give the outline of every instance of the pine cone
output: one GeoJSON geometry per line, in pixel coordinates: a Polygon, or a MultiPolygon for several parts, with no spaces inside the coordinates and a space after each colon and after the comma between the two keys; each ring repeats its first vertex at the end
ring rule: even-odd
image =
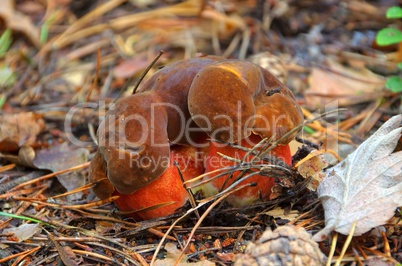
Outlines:
{"type": "Polygon", "coordinates": [[[264,266],[269,265],[276,266],[293,265],[297,266],[312,265],[324,265],[326,258],[319,248],[317,243],[311,239],[311,235],[306,232],[304,228],[299,228],[287,225],[278,228],[273,231],[267,229],[256,243],[249,243],[245,251],[245,254],[239,254],[233,266],[264,266]]]}

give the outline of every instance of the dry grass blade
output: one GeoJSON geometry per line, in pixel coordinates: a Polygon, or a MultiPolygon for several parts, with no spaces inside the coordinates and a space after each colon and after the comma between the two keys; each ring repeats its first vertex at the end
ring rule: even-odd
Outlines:
{"type": "Polygon", "coordinates": [[[97,53],[97,59],[96,63],[95,76],[93,80],[93,82],[87,95],[85,99],[85,102],[88,102],[90,99],[92,93],[95,88],[97,87],[98,83],[98,79],[100,68],[101,57],[100,48],[98,48],[97,53]]]}
{"type": "Polygon", "coordinates": [[[188,238],[188,240],[183,248],[181,253],[177,259],[177,260],[175,264],[176,266],[180,261],[186,251],[188,247],[191,242],[196,230],[198,229],[201,224],[207,216],[212,210],[214,208],[220,203],[227,197],[231,194],[244,188],[249,186],[249,183],[244,185],[230,191],[224,195],[219,198],[210,205],[197,222],[194,226],[188,238]]]}
{"type": "Polygon", "coordinates": [[[57,195],[51,197],[51,199],[55,199],[68,196],[73,194],[89,190],[90,189],[94,186],[94,183],[90,183],[85,185],[70,191],[57,195]]]}
{"type": "Polygon", "coordinates": [[[86,25],[96,18],[99,17],[104,14],[118,6],[128,1],[126,0],[111,0],[113,1],[108,1],[103,4],[87,14],[78,20],[73,24],[54,41],[53,44],[56,47],[60,46],[59,45],[60,39],[68,37],[68,35],[80,29],[85,28],[86,25]]]}
{"type": "Polygon", "coordinates": [[[366,247],[362,247],[362,249],[367,251],[371,253],[376,255],[377,256],[382,258],[387,261],[389,261],[395,264],[395,265],[399,265],[397,264],[401,262],[399,262],[393,258],[388,256],[388,255],[381,252],[377,250],[371,249],[366,247]]]}
{"type": "Polygon", "coordinates": [[[46,186],[37,186],[39,187],[34,187],[26,189],[24,189],[13,191],[6,193],[0,195],[0,199],[4,199],[17,196],[17,195],[28,194],[38,190],[46,188],[46,186]]]}
{"type": "Polygon", "coordinates": [[[44,201],[38,200],[35,198],[28,198],[16,197],[14,198],[15,200],[24,201],[32,203],[35,203],[55,208],[64,209],[84,209],[103,205],[112,202],[120,197],[118,196],[113,196],[106,199],[88,203],[87,204],[69,205],[54,203],[49,203],[44,201]]]}
{"type": "MultiPolygon", "coordinates": [[[[77,254],[79,254],[88,257],[88,256],[91,257],[104,260],[104,261],[115,264],[118,264],[118,262],[112,258],[97,253],[81,250],[73,249],[72,251],[77,254]]],[[[138,263],[134,265],[140,265],[138,263]]]]}
{"type": "MultiPolygon", "coordinates": [[[[314,120],[314,115],[306,109],[302,108],[303,113],[308,119],[312,120],[311,123],[306,123],[304,124],[308,126],[324,135],[328,135],[342,142],[348,143],[352,143],[351,139],[351,135],[347,133],[341,132],[336,129],[337,128],[333,129],[330,127],[325,127],[320,124],[318,120],[314,120]]],[[[343,109],[337,109],[340,110],[345,110],[343,109]]],[[[333,110],[336,111],[338,110],[333,110]]],[[[324,116],[326,115],[325,113],[324,116]]]]}
{"type": "Polygon", "coordinates": [[[108,23],[100,24],[78,30],[68,34],[64,34],[52,43],[53,48],[60,49],[76,41],[87,37],[96,34],[98,34],[106,30],[111,28],[116,31],[126,29],[124,28],[133,27],[139,23],[144,21],[153,19],[161,17],[172,16],[186,16],[195,17],[198,15],[200,8],[199,1],[192,0],[188,0],[188,1],[174,5],[153,10],[126,16],[110,20],[108,23]]]}
{"type": "Polygon", "coordinates": [[[294,165],[295,169],[296,168],[300,165],[309,160],[313,157],[315,157],[319,155],[327,153],[331,153],[339,162],[340,160],[339,155],[334,151],[330,149],[321,149],[323,150],[318,150],[316,153],[312,154],[310,154],[305,157],[294,165]]]}
{"type": "MultiPolygon", "coordinates": [[[[214,170],[200,175],[192,179],[186,181],[182,184],[186,185],[190,183],[192,183],[204,178],[205,177],[209,175],[221,172],[222,172],[224,173],[219,174],[219,176],[222,176],[232,172],[237,171],[237,166],[228,166],[230,167],[226,167],[214,170]],[[224,172],[222,171],[226,171],[224,172]]],[[[189,185],[188,188],[194,188],[203,184],[210,181],[204,181],[206,180],[202,181],[193,185],[189,185]]]]}
{"type": "Polygon", "coordinates": [[[16,165],[14,164],[11,164],[7,165],[0,167],[0,173],[6,171],[13,169],[16,165]]]}
{"type": "Polygon", "coordinates": [[[340,265],[345,254],[348,248],[353,237],[354,232],[356,227],[357,222],[354,222],[353,226],[352,226],[348,236],[343,246],[340,254],[339,257],[335,263],[335,266],[339,266],[340,265]]]}
{"type": "Polygon", "coordinates": [[[26,182],[20,184],[11,189],[11,191],[14,191],[19,189],[25,186],[33,184],[37,182],[52,178],[56,176],[57,175],[66,173],[77,170],[85,168],[89,166],[90,162],[88,162],[83,164],[82,164],[71,168],[55,172],[26,182]]]}
{"type": "MultiPolygon", "coordinates": [[[[181,180],[183,184],[183,187],[186,191],[188,195],[188,199],[192,208],[194,208],[196,207],[196,203],[194,195],[191,189],[187,188],[186,184],[185,186],[185,181],[182,173],[177,162],[174,162],[174,166],[175,165],[181,180]]],[[[200,219],[200,215],[197,209],[195,212],[195,213],[198,219],[200,219]]]]}
{"type": "Polygon", "coordinates": [[[55,247],[57,251],[60,256],[60,258],[65,265],[68,266],[77,266],[78,264],[69,257],[63,247],[57,242],[52,234],[51,234],[46,230],[44,230],[55,247]]]}
{"type": "MultiPolygon", "coordinates": [[[[192,208],[190,209],[183,215],[174,221],[163,237],[160,241],[155,251],[151,261],[152,266],[155,262],[156,258],[163,244],[167,237],[176,225],[178,223],[189,215],[197,209],[201,208],[202,206],[211,201],[210,199],[209,201],[203,202],[198,204],[196,208],[192,208]]],[[[232,193],[239,190],[244,188],[245,187],[249,186],[249,183],[245,185],[240,187],[232,191],[221,197],[218,201],[218,203],[220,202],[232,193]]],[[[213,209],[208,208],[208,212],[213,209]]],[[[217,204],[213,204],[214,207],[217,204]]]]}
{"type": "Polygon", "coordinates": [[[22,258],[22,259],[31,254],[39,250],[41,248],[40,246],[35,248],[28,250],[15,254],[9,256],[4,258],[0,259],[0,263],[4,263],[10,260],[19,257],[17,258],[22,258]]]}
{"type": "Polygon", "coordinates": [[[338,237],[338,233],[335,233],[332,239],[331,244],[330,250],[329,253],[327,262],[326,266],[330,266],[334,255],[335,253],[337,242],[338,237]]]}
{"type": "MultiPolygon", "coordinates": [[[[135,94],[140,84],[145,77],[146,75],[155,64],[160,58],[163,54],[164,52],[162,49],[158,54],[153,60],[147,67],[143,72],[135,85],[133,90],[132,94],[135,94]]],[[[128,80],[122,90],[130,83],[130,80],[128,80]]]]}

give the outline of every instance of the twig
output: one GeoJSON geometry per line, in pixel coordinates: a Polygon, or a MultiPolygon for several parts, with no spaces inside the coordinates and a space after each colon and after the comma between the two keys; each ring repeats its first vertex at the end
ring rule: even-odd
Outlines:
{"type": "Polygon", "coordinates": [[[9,256],[4,258],[0,259],[0,263],[3,263],[10,260],[15,258],[18,257],[31,254],[37,251],[42,247],[40,246],[35,248],[34,248],[30,250],[28,250],[15,254],[9,256]]]}
{"type": "Polygon", "coordinates": [[[55,240],[54,236],[45,229],[43,227],[43,229],[46,233],[48,237],[55,247],[63,263],[67,266],[77,266],[78,264],[69,257],[63,247],[55,240]]]}
{"type": "Polygon", "coordinates": [[[182,251],[176,260],[175,265],[179,265],[178,264],[183,256],[189,245],[197,229],[201,224],[203,221],[216,205],[217,205],[233,193],[238,191],[244,188],[249,186],[251,184],[246,184],[244,185],[239,187],[228,192],[224,195],[212,203],[203,214],[194,226],[188,237],[188,240],[182,251]]]}
{"type": "Polygon", "coordinates": [[[148,66],[143,72],[137,82],[135,86],[134,87],[132,94],[135,94],[140,84],[145,77],[146,75],[149,71],[155,64],[160,58],[163,55],[164,51],[162,50],[160,50],[159,53],[148,66]]]}
{"type": "Polygon", "coordinates": [[[100,48],[98,48],[97,53],[97,59],[96,63],[95,74],[93,82],[87,95],[85,99],[85,102],[89,102],[91,95],[93,91],[97,86],[98,84],[98,80],[100,68],[100,63],[101,59],[100,48]]]}
{"type": "Polygon", "coordinates": [[[44,180],[52,178],[57,175],[63,174],[69,172],[81,169],[86,167],[89,166],[90,162],[86,162],[86,163],[72,167],[68,169],[66,169],[51,173],[52,174],[45,175],[41,177],[37,178],[34,179],[20,184],[11,189],[11,191],[14,191],[28,185],[44,180]]]}
{"type": "Polygon", "coordinates": [[[337,260],[335,264],[335,266],[339,266],[340,265],[345,254],[348,248],[353,237],[354,232],[356,227],[357,222],[355,221],[352,226],[347,238],[343,246],[340,254],[338,259],[337,260]]]}
{"type": "Polygon", "coordinates": [[[7,191],[16,190],[18,189],[13,189],[13,188],[22,183],[35,179],[44,175],[49,172],[41,170],[40,170],[38,171],[34,171],[28,174],[11,180],[5,184],[1,185],[0,190],[0,194],[3,194],[7,192],[7,191]]]}

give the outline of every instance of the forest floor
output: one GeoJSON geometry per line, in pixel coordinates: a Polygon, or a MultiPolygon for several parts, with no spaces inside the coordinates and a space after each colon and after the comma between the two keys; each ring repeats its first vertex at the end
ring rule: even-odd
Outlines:
{"type": "MultiPolygon", "coordinates": [[[[194,211],[185,219],[179,219],[183,213],[159,219],[139,221],[127,217],[113,205],[112,199],[100,200],[95,197],[88,182],[88,166],[96,151],[96,131],[109,106],[116,98],[130,95],[134,85],[161,50],[162,56],[145,75],[145,81],[161,67],[183,59],[204,55],[214,55],[251,61],[268,69],[291,89],[302,109],[306,120],[319,118],[306,124],[299,136],[307,147],[333,151],[342,160],[356,149],[390,118],[402,114],[402,84],[401,80],[402,42],[381,47],[375,40],[379,31],[388,27],[401,28],[401,19],[386,19],[387,8],[400,5],[396,0],[361,1],[259,0],[189,1],[157,0],[53,0],[1,0],[0,13],[0,265],[82,265],[148,265],[156,260],[161,263],[166,254],[174,259],[158,265],[171,265],[179,257],[174,250],[167,251],[166,243],[174,243],[181,251],[188,243],[182,265],[203,265],[208,262],[218,265],[233,265],[237,255],[243,253],[249,241],[256,241],[266,229],[291,224],[315,234],[325,226],[324,210],[315,191],[304,187],[305,181],[301,179],[279,193],[276,199],[244,208],[233,208],[224,203],[218,204],[212,209],[200,208],[206,214],[201,221],[194,211]]],[[[335,233],[318,245],[322,253],[336,265],[394,265],[402,262],[402,210],[396,206],[388,222],[365,234],[348,239],[346,235],[335,233]]],[[[396,145],[394,152],[402,151],[402,139],[396,145]]],[[[294,142],[291,149],[294,153],[301,145],[294,142]]]]}

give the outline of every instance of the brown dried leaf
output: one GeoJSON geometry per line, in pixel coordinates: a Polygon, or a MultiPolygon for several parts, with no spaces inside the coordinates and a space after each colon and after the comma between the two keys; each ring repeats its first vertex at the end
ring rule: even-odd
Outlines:
{"type": "Polygon", "coordinates": [[[211,261],[205,260],[193,263],[187,263],[187,256],[185,255],[181,258],[180,262],[176,264],[175,262],[179,257],[181,253],[181,251],[177,249],[175,244],[171,243],[167,243],[165,246],[166,251],[167,249],[167,254],[165,259],[160,260],[156,260],[154,265],[157,266],[169,266],[173,265],[184,266],[213,266],[216,264],[212,262],[211,261]]]}
{"type": "Polygon", "coordinates": [[[288,211],[280,207],[278,207],[274,209],[266,212],[265,214],[271,216],[275,218],[285,219],[291,221],[292,221],[298,217],[299,215],[299,211],[295,210],[292,210],[288,211]]]}
{"type": "Polygon", "coordinates": [[[31,112],[23,112],[16,114],[6,114],[0,117],[0,152],[15,152],[23,145],[30,145],[34,143],[38,134],[45,128],[45,123],[43,119],[38,115],[31,112]]]}
{"type": "MultiPolygon", "coordinates": [[[[66,143],[61,144],[63,145],[54,146],[48,149],[43,149],[37,152],[35,157],[33,160],[33,165],[40,169],[46,169],[50,170],[54,172],[70,168],[77,165],[87,162],[88,150],[81,148],[75,149],[66,143]]],[[[59,181],[67,191],[70,191],[84,185],[85,183],[85,179],[80,171],[74,171],[66,174],[58,175],[57,177],[59,181]]],[[[82,193],[76,193],[74,197],[80,197],[82,193]]]]}
{"type": "Polygon", "coordinates": [[[305,179],[312,177],[311,181],[308,185],[307,188],[312,191],[316,191],[318,186],[321,182],[325,176],[325,169],[338,163],[339,161],[335,153],[322,150],[317,150],[312,152],[305,158],[296,164],[295,166],[302,177],[307,178],[305,179]]]}
{"type": "Polygon", "coordinates": [[[394,214],[395,209],[402,204],[402,151],[392,153],[401,135],[402,129],[402,115],[397,115],[388,120],[387,122],[343,161],[326,171],[326,176],[319,186],[317,191],[325,210],[325,218],[326,226],[313,237],[318,241],[325,239],[333,230],[346,235],[350,232],[354,223],[356,222],[356,227],[353,235],[360,235],[368,231],[373,228],[386,223],[394,214]]]}
{"type": "Polygon", "coordinates": [[[144,70],[149,64],[149,62],[145,56],[137,56],[133,58],[123,61],[113,68],[113,73],[116,78],[128,78],[144,70]]]}
{"type": "Polygon", "coordinates": [[[216,257],[220,260],[224,262],[231,262],[235,261],[236,258],[236,254],[232,253],[227,253],[217,252],[216,255],[216,257]]]}
{"type": "Polygon", "coordinates": [[[14,0],[2,0],[0,7],[0,17],[5,23],[7,28],[10,28],[11,30],[23,33],[37,48],[41,47],[39,36],[39,30],[34,25],[31,21],[29,17],[19,12],[14,9],[14,0]]]}
{"type": "Polygon", "coordinates": [[[309,76],[310,87],[305,94],[305,98],[308,105],[314,108],[318,108],[337,100],[339,105],[343,106],[377,99],[385,84],[385,79],[365,68],[358,69],[347,67],[335,62],[334,60],[328,60],[328,70],[324,70],[320,68],[313,68],[310,77],[309,76]]]}

